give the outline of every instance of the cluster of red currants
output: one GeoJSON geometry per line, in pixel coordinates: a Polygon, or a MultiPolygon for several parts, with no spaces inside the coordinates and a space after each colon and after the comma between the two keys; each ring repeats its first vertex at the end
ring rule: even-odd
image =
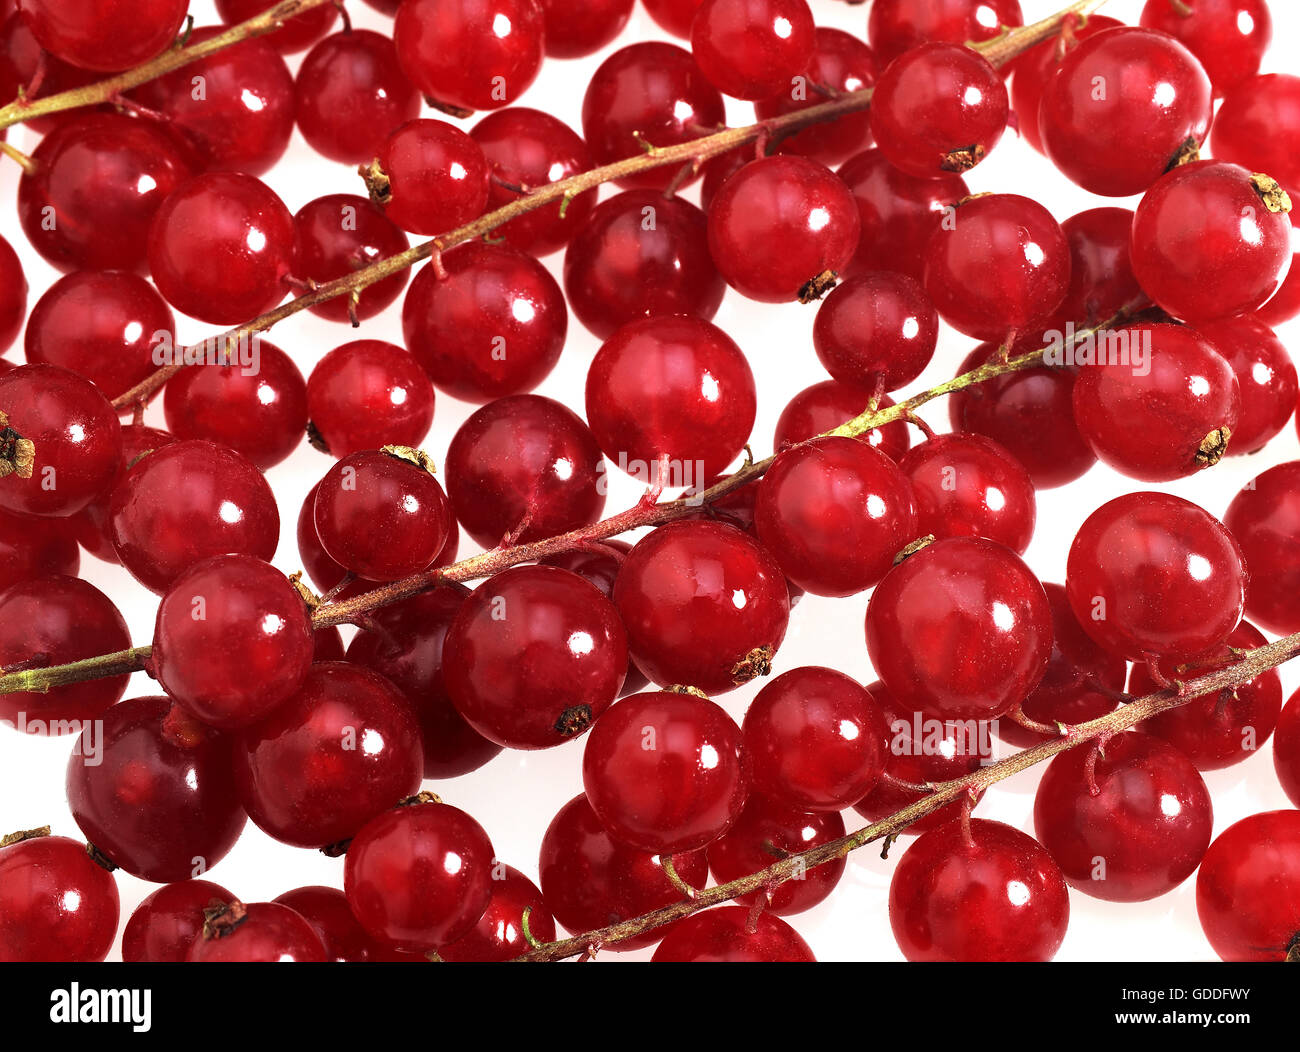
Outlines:
{"type": "MultiPolygon", "coordinates": [[[[1022,559],[1035,530],[1036,490],[1069,485],[1099,460],[1138,483],[1169,483],[1262,448],[1286,429],[1298,402],[1296,366],[1271,328],[1300,313],[1290,194],[1300,183],[1300,77],[1257,74],[1272,31],[1265,0],[1148,0],[1139,26],[1067,14],[1051,38],[1001,60],[1023,19],[1017,0],[873,0],[864,37],[814,25],[809,0],[643,0],[652,19],[687,46],[650,40],[612,50],[590,77],[579,132],[520,102],[544,62],[604,51],[631,19],[633,0],[366,0],[394,19],[390,34],[355,28],[329,2],[116,95],[87,86],[224,31],[184,28],[188,0],[0,0],[0,97],[34,102],[80,88],[90,104],[38,112],[17,200],[23,235],[62,275],[29,310],[19,257],[0,238],[0,350],[23,334],[26,365],[0,361],[0,671],[20,675],[131,648],[115,602],[78,575],[83,551],[122,568],[159,599],[151,649],[102,675],[0,694],[0,717],[29,732],[82,735],[67,767],[67,804],[87,841],[20,833],[0,846],[0,960],[103,960],[120,918],[113,868],[159,884],[125,925],[125,960],[506,960],[555,939],[616,925],[845,837],[845,810],[879,822],[955,780],[970,789],[915,818],[888,902],[898,947],[911,960],[1050,960],[1066,937],[1070,893],[1145,902],[1196,873],[1201,926],[1224,960],[1300,956],[1300,810],[1261,813],[1212,838],[1212,803],[1201,772],[1245,762],[1272,736],[1281,787],[1300,808],[1300,708],[1272,669],[1109,733],[1074,729],[1163,689],[1231,666],[1273,634],[1300,632],[1300,461],[1273,467],[1240,492],[1222,523],[1194,503],[1157,491],[1128,492],[1084,517],[1060,585],[1041,582],[1022,559]],[[502,862],[477,820],[420,788],[480,769],[502,750],[548,749],[581,737],[583,793],[560,810],[543,837],[538,882],[502,862]],[[774,458],[721,485],[752,438],[758,397],[748,356],[713,320],[728,289],[760,303],[816,302],[812,346],[830,378],[794,395],[776,425],[774,458]],[[757,692],[740,723],[713,699],[773,670],[798,597],[867,594],[865,641],[878,683],[813,666],[784,670],[757,692]],[[308,886],[250,905],[201,877],[233,849],[249,819],[278,842],[345,855],[342,890],[308,886]],[[1012,127],[1085,191],[1140,204],[1090,209],[1062,222],[1026,196],[970,193],[965,180],[1012,127]],[[989,733],[1015,746],[1080,735],[1044,769],[1034,805],[1034,835],[975,816],[989,733]],[[399,300],[405,347],[369,338],[334,347],[305,378],[291,355],[252,333],[291,296],[324,319],[358,325],[399,300]],[[990,367],[950,398],[952,433],[934,435],[907,408],[877,420],[934,360],[942,322],[980,343],[958,372],[990,367]],[[319,196],[294,214],[260,178],[283,156],[294,126],[323,158],[359,168],[366,193],[319,196]],[[320,595],[274,567],[281,515],[264,474],[307,440],[333,460],[297,513],[298,560],[320,595]],[[602,343],[587,372],[584,416],[534,392],[562,356],[571,311],[602,343]],[[693,492],[697,501],[640,505],[603,529],[609,463],[651,485],[693,492]],[[437,479],[424,452],[437,392],[479,406],[455,433],[437,479]],[[601,202],[594,181],[537,204],[539,190],[610,163],[619,192],[601,202]],[[752,102],[760,128],[737,146],[725,137],[724,97],[752,102]],[[172,312],[240,330],[182,348],[172,312]],[[123,700],[131,667],[144,667],[164,694],[123,700]],[[411,235],[440,236],[408,288],[407,275],[411,235]],[[145,404],[161,389],[165,429],[144,424],[145,404]],[[487,553],[458,565],[462,532],[487,553]],[[561,282],[538,260],[564,249],[561,282]],[[634,545],[608,538],[650,524],[634,545]],[[452,120],[421,118],[422,98],[452,120]]],[[[841,851],[817,866],[744,887],[730,904],[609,939],[610,950],[657,946],[655,961],[814,959],[785,919],[827,899],[846,869],[841,851]]],[[[216,0],[227,25],[259,15],[271,0],[216,0]]]]}

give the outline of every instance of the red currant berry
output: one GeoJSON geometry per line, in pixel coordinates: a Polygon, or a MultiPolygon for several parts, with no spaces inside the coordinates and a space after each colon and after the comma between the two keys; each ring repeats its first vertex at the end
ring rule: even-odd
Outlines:
{"type": "Polygon", "coordinates": [[[42,519],[0,511],[0,593],[13,585],[51,575],[76,576],[80,566],[80,556],[75,529],[70,520],[42,519]]]}
{"type": "Polygon", "coordinates": [[[1056,315],[1064,323],[1073,322],[1082,327],[1104,323],[1116,315],[1126,306],[1141,301],[1142,291],[1133,273],[1130,258],[1131,234],[1134,216],[1131,210],[1119,208],[1098,208],[1076,214],[1061,224],[1071,251],[1071,280],[1068,292],[1056,315]]]}
{"type": "Polygon", "coordinates": [[[215,555],[236,554],[270,560],[278,546],[280,519],[274,496],[263,475],[245,457],[230,449],[208,441],[189,440],[157,448],[132,466],[114,488],[108,510],[107,531],[121,564],[147,589],[162,595],[179,575],[199,561],[215,555]]]}
{"type": "Polygon", "coordinates": [[[1291,146],[1300,130],[1300,76],[1288,74],[1268,74],[1249,79],[1228,93],[1215,120],[1212,144],[1214,156],[1219,160],[1239,165],[1253,172],[1266,172],[1288,187],[1300,187],[1300,164],[1291,146]]]}
{"type": "Polygon", "coordinates": [[[868,390],[896,391],[918,378],[933,358],[938,336],[938,316],[928,295],[917,281],[901,273],[869,272],[845,281],[831,292],[817,312],[813,333],[814,348],[823,366],[837,381],[868,390]]]}
{"type": "Polygon", "coordinates": [[[437,802],[423,802],[391,809],[368,822],[354,838],[345,857],[344,890],[355,917],[372,936],[403,950],[428,951],[452,942],[470,933],[491,902],[493,849],[486,833],[472,817],[455,807],[437,802]]]}
{"type": "Polygon", "coordinates": [[[634,0],[558,0],[540,0],[545,21],[544,43],[546,56],[563,59],[581,58],[599,51],[618,37],[631,17],[634,0]]]}
{"type": "Polygon", "coordinates": [[[909,0],[874,0],[869,14],[867,38],[882,62],[889,63],[901,54],[929,41],[943,41],[956,44],[989,40],[999,35],[1004,28],[1023,25],[1023,17],[1018,0],[926,0],[922,4],[909,0]]]}
{"type": "Polygon", "coordinates": [[[307,408],[317,447],[339,458],[387,444],[418,447],[428,433],[434,416],[435,392],[427,376],[406,349],[380,340],[359,340],[344,344],[328,352],[316,365],[307,381],[307,408]]]}
{"type": "Polygon", "coordinates": [[[153,58],[172,45],[185,19],[188,0],[109,0],[86,7],[61,0],[22,0],[21,14],[42,47],[63,60],[85,69],[109,73],[130,69],[153,58]]]}
{"type": "Polygon", "coordinates": [[[811,948],[792,927],[771,913],[761,913],[754,922],[752,909],[738,906],[722,906],[686,917],[664,937],[651,959],[655,963],[752,963],[765,962],[816,963],[811,948]]]}
{"type": "Polygon", "coordinates": [[[1244,607],[1246,575],[1240,547],[1222,523],[1191,502],[1168,494],[1141,491],[1112,500],[1090,515],[1076,534],[1068,557],[1066,586],[1072,610],[1085,630],[1107,650],[1136,661],[1152,655],[1175,660],[1193,659],[1226,640],[1240,621],[1244,607]]]}
{"type": "Polygon", "coordinates": [[[37,836],[0,848],[0,962],[103,962],[112,946],[120,914],[119,895],[114,876],[89,856],[86,845],[65,837],[37,836]]]}
{"type": "Polygon", "coordinates": [[[540,943],[555,940],[555,925],[539,890],[525,875],[513,867],[502,866],[502,876],[493,875],[491,895],[487,908],[471,931],[454,942],[438,947],[438,957],[447,962],[503,962],[528,952],[533,946],[524,936],[524,912],[528,912],[527,922],[529,934],[540,943]]]}
{"type": "Polygon", "coordinates": [[[746,534],[731,526],[703,521],[686,521],[661,526],[636,544],[628,556],[614,587],[614,600],[623,619],[633,659],[651,681],[662,686],[677,685],[694,686],[710,694],[723,694],[766,672],[786,633],[790,603],[786,580],[772,556],[746,534]]]}
{"type": "Polygon", "coordinates": [[[396,452],[364,451],[344,457],[334,465],[319,484],[313,520],[324,551],[339,564],[367,580],[384,581],[395,580],[422,571],[434,561],[447,538],[452,513],[446,496],[431,472],[415,460],[396,452]]]}
{"type": "Polygon", "coordinates": [[[517,100],[534,81],[543,63],[544,13],[537,0],[411,0],[400,7],[393,29],[393,38],[401,65],[412,82],[436,106],[449,112],[498,109],[517,100]]]}
{"type": "MultiPolygon", "coordinates": [[[[28,285],[21,262],[8,241],[0,236],[0,350],[6,349],[13,344],[22,328],[27,311],[28,285]]],[[[34,361],[28,354],[28,363],[34,361]]]]}
{"type": "Polygon", "coordinates": [[[426,962],[425,956],[396,950],[369,935],[355,919],[343,892],[330,887],[309,886],[291,890],[280,895],[273,901],[294,911],[309,923],[324,944],[327,960],[338,962],[426,962]]]}
{"type": "MultiPolygon", "coordinates": [[[[774,437],[774,448],[778,450],[811,439],[840,426],[865,411],[873,398],[870,393],[835,380],[826,380],[808,387],[792,398],[778,419],[774,437]]],[[[906,421],[898,419],[857,437],[896,461],[905,454],[910,445],[910,433],[906,421]]],[[[895,403],[887,396],[881,395],[876,404],[878,409],[886,409],[895,403]]]]}
{"type": "Polygon", "coordinates": [[[647,12],[656,24],[668,33],[683,39],[689,38],[693,17],[704,0],[642,0],[647,12]]]}
{"type": "Polygon", "coordinates": [[[1001,822],[974,819],[948,823],[922,836],[902,855],[891,881],[889,903],[890,922],[899,947],[909,961],[1049,961],[1055,956],[1066,934],[1070,912],[1068,891],[1057,864],[1036,840],[1001,822]]]}
{"type": "Polygon", "coordinates": [[[1296,701],[1297,695],[1292,696],[1280,713],[1273,742],[1273,758],[1275,771],[1282,787],[1294,805],[1300,806],[1300,703],[1296,701]]]}
{"type": "Polygon", "coordinates": [[[127,963],[180,963],[185,961],[190,948],[202,932],[205,907],[230,901],[234,897],[226,888],[207,881],[187,879],[163,886],[145,898],[132,913],[123,931],[122,944],[123,961],[127,963]]]}
{"type": "Polygon", "coordinates": [[[533,390],[551,373],[563,349],[568,320],[563,294],[556,280],[535,258],[507,247],[481,243],[465,244],[442,257],[445,276],[440,276],[431,265],[418,272],[404,301],[402,321],[405,343],[438,388],[463,401],[480,402],[533,390]]]}
{"type": "Polygon", "coordinates": [[[491,169],[482,147],[475,140],[451,124],[436,120],[416,119],[401,124],[379,145],[376,158],[378,172],[371,168],[367,178],[373,197],[381,204],[387,217],[396,225],[415,234],[434,235],[450,231],[478,217],[485,209],[491,188],[491,169]]]}
{"type": "MultiPolygon", "coordinates": [[[[301,13],[285,21],[281,27],[262,38],[283,54],[292,54],[305,50],[326,34],[334,25],[341,9],[338,5],[329,3],[301,13]]],[[[215,0],[218,15],[226,25],[235,25],[263,13],[267,9],[261,0],[215,0]]]]}
{"type": "Polygon", "coordinates": [[[1235,318],[1198,324],[1195,331],[1213,345],[1228,362],[1237,378],[1241,399],[1237,426],[1233,432],[1227,455],[1242,455],[1258,452],[1285,428],[1296,408],[1297,398],[1297,378],[1296,369],[1286,348],[1270,328],[1253,316],[1240,316],[1235,318]]]}
{"type": "Polygon", "coordinates": [[[324,943],[310,923],[289,907],[276,903],[253,903],[245,905],[237,900],[205,909],[205,920],[201,932],[189,949],[186,960],[193,963],[322,963],[328,960],[324,943]]]}
{"type": "Polygon", "coordinates": [[[494,401],[478,410],[459,428],[449,447],[445,468],[449,495],[463,528],[478,544],[490,549],[509,536],[514,543],[525,543],[564,533],[598,521],[605,505],[607,484],[603,459],[593,436],[577,415],[558,402],[536,395],[521,395],[494,401]]]}
{"type": "Polygon", "coordinates": [[[1213,84],[1216,95],[1224,95],[1256,74],[1273,37],[1272,20],[1266,0],[1177,0],[1147,0],[1141,14],[1141,25],[1169,33],[1190,49],[1202,63],[1213,84]]]}
{"type": "Polygon", "coordinates": [[[597,723],[586,742],[583,759],[583,783],[589,803],[613,838],[640,850],[661,853],[692,851],[711,843],[735,824],[745,803],[749,785],[748,762],[743,752],[740,728],[719,705],[695,694],[664,691],[635,695],[613,704],[597,723]]]}
{"type": "Polygon", "coordinates": [[[84,731],[68,762],[66,784],[70,812],[89,841],[116,865],[131,874],[154,882],[181,880],[212,868],[228,854],[245,826],[246,816],[236,795],[229,742],[222,736],[192,719],[165,697],[126,700],[108,709],[98,727],[84,731]]]}
{"type": "Polygon", "coordinates": [[[1240,546],[1249,574],[1246,590],[1246,612],[1250,620],[1269,632],[1285,634],[1300,630],[1300,461],[1293,461],[1270,468],[1246,485],[1229,505],[1223,521],[1240,546]]]}
{"type": "Polygon", "coordinates": [[[693,57],[709,81],[722,92],[735,98],[753,100],[768,98],[788,88],[793,80],[803,72],[812,57],[814,48],[814,22],[806,0],[703,0],[693,19],[690,36],[693,57]]]}
{"type": "Polygon", "coordinates": [[[97,558],[109,563],[121,565],[109,533],[108,524],[112,492],[126,473],[127,467],[147,453],[176,441],[165,431],[143,425],[129,424],[122,427],[122,452],[114,482],[84,509],[65,520],[72,530],[80,546],[97,558]]]}
{"type": "Polygon", "coordinates": [[[1202,928],[1214,951],[1225,961],[1283,961],[1291,958],[1300,938],[1300,810],[1283,810],[1257,814],[1237,822],[1218,836],[1206,852],[1197,877],[1196,894],[1197,910],[1202,928]]]}

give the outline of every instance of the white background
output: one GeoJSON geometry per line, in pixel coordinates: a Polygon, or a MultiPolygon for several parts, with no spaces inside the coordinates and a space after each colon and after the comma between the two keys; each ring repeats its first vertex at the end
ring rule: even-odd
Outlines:
{"type": "MultiPolygon", "coordinates": [[[[581,790],[581,741],[542,752],[505,752],[479,771],[459,779],[427,786],[474,815],[489,832],[499,857],[536,879],[540,838],[556,811],[581,790]]],[[[1072,891],[1072,919],[1059,960],[1200,960],[1214,957],[1196,922],[1194,879],[1158,901],[1131,905],[1104,903],[1072,891]]],[[[760,456],[770,451],[775,421],[792,392],[825,378],[811,347],[814,306],[754,304],[729,291],[715,321],[746,350],[758,379],[759,411],[752,445],[760,456]]],[[[816,909],[789,919],[823,960],[902,959],[889,930],[886,903],[893,863],[912,838],[904,836],[887,863],[872,846],[853,855],[836,893],[816,909]]],[[[0,728],[0,833],[49,823],[56,834],[81,837],[65,805],[64,772],[72,741],[21,736],[0,728]]],[[[776,664],[777,673],[808,663],[833,666],[865,683],[874,679],[862,639],[866,596],[837,600],[806,596],[798,605],[776,664]]],[[[210,875],[245,901],[268,900],[291,888],[314,883],[341,887],[343,861],[276,843],[250,824],[236,848],[210,875]]],[[[1026,558],[1042,580],[1061,582],[1071,537],[1088,513],[1113,496],[1144,488],[1099,466],[1074,486],[1039,493],[1037,532],[1026,558]]],[[[1095,198],[1058,175],[1049,163],[1009,132],[991,157],[967,176],[972,191],[1014,192],[1036,197],[1062,220],[1080,211],[1110,203],[1133,208],[1137,201],[1095,198]]],[[[573,62],[549,61],[520,104],[549,111],[580,131],[580,104],[587,80],[605,54],[636,40],[667,38],[638,6],[631,23],[607,52],[573,62]]],[[[1289,805],[1272,772],[1271,743],[1245,764],[1206,776],[1214,801],[1216,834],[1245,815],[1289,805]]],[[[362,336],[402,343],[399,302],[358,331],[301,312],[272,331],[271,340],[291,354],[305,375],[323,354],[342,343],[362,336]]],[[[266,179],[293,212],[318,195],[365,192],[353,169],[320,158],[296,133],[289,153],[266,179]]],[[[1241,485],[1270,466],[1297,458],[1297,435],[1290,425],[1268,449],[1255,456],[1227,459],[1210,471],[1166,488],[1221,516],[1241,485]]],[[[267,473],[280,504],[283,537],[274,563],[287,573],[301,568],[293,529],[303,496],[331,463],[304,443],[296,455],[267,473]]],[[[84,555],[81,574],[111,596],[126,616],[136,645],[151,640],[156,599],[121,570],[84,555]]],[[[572,317],[564,359],[537,392],[561,400],[581,413],[585,372],[599,344],[572,317]]],[[[975,813],[1032,832],[1031,810],[1038,772],[1031,769],[992,789],[975,813]]],[[[1274,2],[1275,39],[1264,72],[1295,71],[1288,59],[1300,45],[1300,3],[1274,2]]],[[[0,230],[21,255],[35,300],[59,276],[28,248],[13,211],[6,206],[0,230]]],[[[434,427],[424,446],[440,465],[454,431],[474,408],[438,394],[434,427]]],[[[945,328],[933,364],[908,394],[950,378],[973,342],[945,328]]],[[[809,0],[818,23],[865,36],[867,5],[849,6],[839,0],[809,0]]],[[[156,887],[119,872],[123,923],[136,904],[156,887]]],[[[626,508],[640,493],[631,481],[614,472],[607,514],[626,508]]],[[[358,0],[347,2],[355,26],[387,30],[388,20],[358,0]]],[[[754,684],[718,699],[739,720],[758,685],[754,684]]],[[[1112,0],[1103,12],[1136,24],[1142,0],[1112,0]]],[[[1055,0],[1021,0],[1027,22],[1046,16],[1063,4],[1055,0]]],[[[6,161],[0,169],[0,200],[14,200],[18,167],[6,161]]],[[[180,340],[193,343],[216,329],[178,316],[180,340]]],[[[947,405],[937,401],[921,413],[936,430],[949,430],[947,405]]],[[[750,104],[728,100],[730,125],[752,123],[750,104]]],[[[143,673],[134,676],[126,697],[160,693],[143,673]]],[[[211,0],[191,4],[198,26],[216,23],[211,0]]],[[[9,141],[30,152],[37,137],[18,127],[9,141]]],[[[601,960],[648,959],[649,952],[601,954],[601,960]]],[[[1296,671],[1283,671],[1287,697],[1299,683],[1296,671]]],[[[161,408],[155,403],[145,420],[163,427],[161,408]]],[[[545,259],[558,279],[563,253],[545,259]]],[[[1300,335],[1296,322],[1280,332],[1287,342],[1300,335]]],[[[850,830],[863,824],[854,812],[845,812],[850,830]]],[[[472,542],[462,539],[461,557],[474,553],[472,542]]],[[[21,339],[8,356],[21,361],[21,339]]]]}

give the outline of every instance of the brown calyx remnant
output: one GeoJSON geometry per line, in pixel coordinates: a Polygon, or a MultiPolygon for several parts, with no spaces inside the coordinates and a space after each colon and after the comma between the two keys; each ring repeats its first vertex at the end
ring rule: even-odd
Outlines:
{"type": "Polygon", "coordinates": [[[1188,137],[1174,155],[1166,169],[1166,173],[1200,160],[1200,144],[1195,137],[1188,137]]]}
{"type": "Polygon", "coordinates": [[[408,462],[432,475],[436,475],[436,470],[431,458],[423,451],[409,446],[393,445],[386,445],[381,448],[381,452],[398,459],[408,462]]]}
{"type": "Polygon", "coordinates": [[[1266,174],[1256,173],[1251,176],[1251,185],[1259,196],[1268,210],[1273,213],[1289,214],[1292,209],[1292,202],[1289,195],[1276,180],[1266,174]]]}
{"type": "Polygon", "coordinates": [[[117,870],[119,867],[92,843],[88,842],[86,846],[86,852],[89,858],[102,868],[111,873],[117,870]]]}
{"type": "Polygon", "coordinates": [[[357,172],[362,178],[366,186],[371,201],[381,207],[387,204],[391,198],[391,183],[387,174],[381,166],[378,157],[369,164],[358,166],[357,172]]]}
{"type": "Polygon", "coordinates": [[[798,302],[806,304],[819,300],[838,283],[838,276],[835,271],[827,270],[812,278],[801,287],[798,296],[798,302]]]}
{"type": "Polygon", "coordinates": [[[35,448],[33,441],[25,438],[9,426],[7,414],[0,410],[0,479],[16,473],[20,478],[30,478],[33,472],[35,448]]]}
{"type": "Polygon", "coordinates": [[[980,144],[972,144],[972,145],[954,150],[946,154],[940,165],[941,169],[946,172],[961,173],[970,170],[983,160],[987,152],[984,146],[980,144]]]}
{"type": "Polygon", "coordinates": [[[204,923],[201,937],[206,940],[223,938],[233,933],[247,918],[247,908],[239,899],[233,899],[228,903],[215,903],[204,909],[204,923]]]}
{"type": "Polygon", "coordinates": [[[741,685],[761,676],[767,676],[770,672],[775,650],[771,645],[764,645],[753,649],[734,665],[731,671],[732,681],[737,685],[741,685]]]}
{"type": "Polygon", "coordinates": [[[1231,429],[1225,426],[1210,432],[1201,443],[1195,455],[1196,462],[1203,467],[1211,467],[1218,463],[1226,453],[1232,433],[1231,429]]]}
{"type": "Polygon", "coordinates": [[[306,427],[306,435],[308,443],[310,446],[320,452],[328,455],[330,451],[326,442],[323,436],[313,421],[308,420],[306,427]]]}
{"type": "Polygon", "coordinates": [[[28,840],[51,836],[51,827],[47,825],[33,829],[17,831],[0,837],[0,849],[28,840]]]}
{"type": "Polygon", "coordinates": [[[398,802],[397,807],[402,807],[413,806],[430,803],[443,803],[441,797],[434,793],[429,791],[421,791],[421,792],[398,802]]]}
{"type": "Polygon", "coordinates": [[[893,566],[898,566],[908,558],[924,549],[936,541],[935,535],[927,535],[912,542],[898,552],[893,561],[893,566]]]}
{"type": "Polygon", "coordinates": [[[424,98],[425,103],[432,108],[456,118],[461,119],[466,119],[472,116],[476,112],[472,109],[456,106],[452,104],[442,102],[426,95],[424,98]]]}
{"type": "Polygon", "coordinates": [[[576,736],[586,730],[593,721],[591,706],[584,704],[579,704],[565,709],[554,725],[555,731],[565,738],[576,736]]]}
{"type": "Polygon", "coordinates": [[[674,684],[663,688],[666,692],[680,694],[688,694],[705,700],[709,700],[708,695],[702,690],[696,687],[687,685],[674,684]]]}

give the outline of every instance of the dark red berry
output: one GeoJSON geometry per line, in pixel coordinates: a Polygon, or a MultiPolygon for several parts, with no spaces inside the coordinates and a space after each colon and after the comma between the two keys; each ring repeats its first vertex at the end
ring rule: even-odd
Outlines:
{"type": "Polygon", "coordinates": [[[654,963],[754,963],[765,962],[816,963],[811,948],[792,927],[771,913],[761,913],[754,922],[752,909],[736,906],[723,906],[685,917],[662,941],[651,959],[654,963]]]}
{"type": "MultiPolygon", "coordinates": [[[[465,132],[441,120],[413,119],[393,129],[380,144],[373,159],[380,167],[367,178],[373,195],[392,223],[415,234],[432,235],[448,232],[478,217],[484,211],[492,188],[491,169],[481,146],[465,132]]],[[[502,228],[498,228],[495,236],[502,236],[502,228]]]]}
{"type": "Polygon", "coordinates": [[[813,343],[819,360],[829,373],[840,382],[871,391],[896,391],[918,378],[933,358],[938,336],[938,316],[928,295],[918,282],[904,274],[879,271],[853,277],[833,289],[818,310],[813,331],[813,343]]]}
{"type": "Polygon", "coordinates": [[[1285,961],[1295,949],[1300,928],[1300,810],[1262,812],[1237,822],[1218,836],[1206,852],[1196,880],[1196,908],[1202,928],[1214,951],[1225,961],[1285,961]]]}
{"type": "Polygon", "coordinates": [[[36,836],[0,848],[0,962],[102,962],[111,950],[119,919],[119,894],[114,876],[89,856],[85,844],[64,837],[36,836]]]}
{"type": "Polygon", "coordinates": [[[137,66],[156,56],[172,44],[185,20],[188,3],[184,0],[109,0],[87,8],[60,0],[23,0],[21,13],[33,33],[44,48],[65,61],[85,69],[111,73],[137,66]]]}
{"type": "Polygon", "coordinates": [[[265,963],[321,963],[328,960],[324,942],[306,919],[288,907],[277,903],[251,903],[246,906],[236,900],[221,908],[220,904],[205,911],[205,921],[202,931],[192,944],[186,958],[187,962],[208,963],[260,962],[265,963]]]}
{"type": "Polygon", "coordinates": [[[1024,24],[1019,0],[926,0],[922,4],[909,0],[875,0],[869,13],[867,38],[882,62],[888,63],[903,53],[929,41],[944,41],[955,44],[986,41],[999,35],[1004,27],[1014,27],[1024,24]]]}
{"type": "MultiPolygon", "coordinates": [[[[813,385],[796,394],[786,406],[777,422],[773,444],[778,451],[791,444],[802,442],[834,429],[851,420],[866,410],[873,397],[868,392],[834,380],[827,380],[813,385]]],[[[900,418],[857,437],[896,461],[906,453],[911,441],[908,424],[900,418]]],[[[887,395],[882,395],[877,402],[877,409],[884,409],[895,404],[887,395]]]]}
{"type": "Polygon", "coordinates": [[[1300,471],[1300,461],[1292,461],[1272,467],[1247,484],[1230,503],[1223,521],[1239,545],[1249,577],[1246,587],[1246,612],[1251,621],[1270,632],[1283,635],[1300,630],[1300,471]]]}
{"type": "Polygon", "coordinates": [[[794,78],[802,73],[814,52],[814,22],[806,0],[703,0],[692,21],[690,37],[693,57],[706,77],[721,91],[735,98],[756,100],[768,98],[788,88],[794,78]]]}
{"type": "Polygon", "coordinates": [[[1141,14],[1141,25],[1169,33],[1189,48],[1203,64],[1214,86],[1216,95],[1222,95],[1247,81],[1256,73],[1273,37],[1272,19],[1266,0],[1151,0],[1147,0],[1141,14]]]}
{"type": "Polygon", "coordinates": [[[316,365],[307,381],[307,408],[317,445],[338,459],[359,451],[390,445],[418,447],[427,435],[434,416],[435,394],[431,382],[410,353],[401,347],[382,340],[352,340],[330,351],[316,365]]]}
{"type": "Polygon", "coordinates": [[[423,955],[396,950],[368,934],[355,919],[343,892],[330,887],[309,886],[294,889],[277,896],[274,902],[292,909],[310,924],[325,946],[327,960],[338,962],[428,962],[423,955]]]}
{"type": "Polygon", "coordinates": [[[209,881],[188,879],[165,885],[146,897],[135,909],[125,925],[122,938],[122,956],[125,963],[183,963],[193,943],[202,933],[205,908],[231,901],[233,895],[225,888],[209,881]]]}
{"type": "Polygon", "coordinates": [[[567,0],[540,0],[545,22],[544,44],[546,56],[563,59],[579,58],[597,52],[616,39],[631,17],[635,0],[567,0]]]}
{"type": "Polygon", "coordinates": [[[527,930],[534,940],[544,943],[555,939],[555,925],[539,890],[523,873],[509,866],[500,866],[500,875],[494,873],[488,906],[473,929],[455,941],[438,947],[438,957],[447,962],[499,962],[509,960],[529,951],[533,945],[524,936],[524,912],[528,913],[527,930]]]}

